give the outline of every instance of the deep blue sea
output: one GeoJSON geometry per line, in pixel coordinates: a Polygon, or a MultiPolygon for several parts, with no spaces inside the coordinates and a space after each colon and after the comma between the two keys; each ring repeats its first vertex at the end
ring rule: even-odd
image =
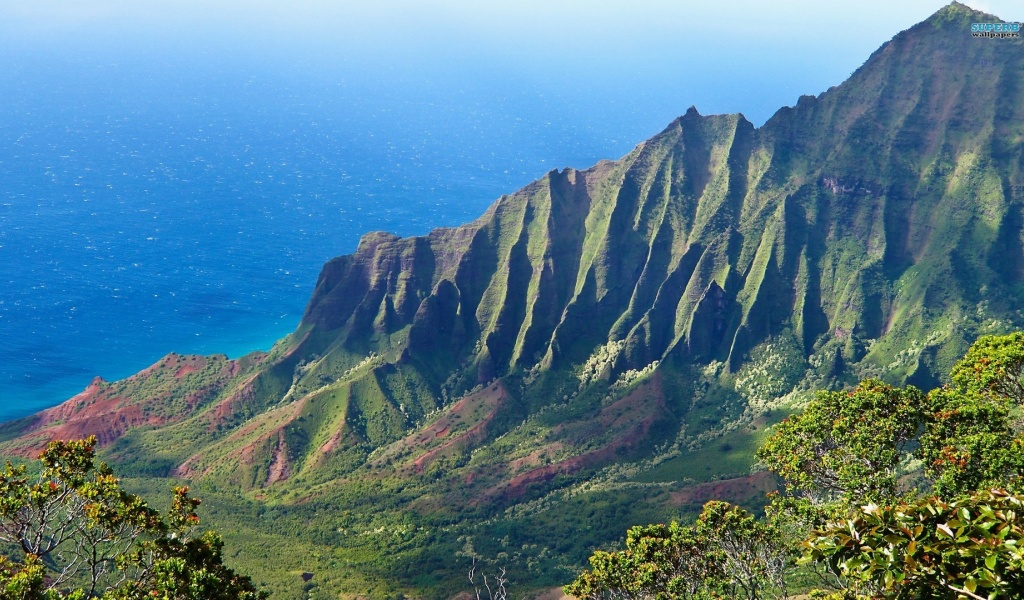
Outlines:
{"type": "Polygon", "coordinates": [[[604,158],[618,158],[696,103],[705,113],[742,110],[758,123],[802,93],[815,93],[843,77],[823,70],[817,82],[761,68],[756,53],[681,61],[665,53],[664,64],[536,63],[531,68],[459,50],[452,61],[412,53],[382,61],[370,51],[351,59],[342,53],[321,59],[286,58],[255,45],[233,55],[214,46],[150,46],[142,39],[107,48],[91,39],[36,45],[0,39],[0,338],[0,422],[55,405],[83,389],[95,375],[111,381],[135,373],[170,352],[243,354],[268,347],[296,327],[324,260],[353,251],[362,233],[383,229],[406,237],[473,220],[501,194],[512,192],[556,167],[587,167],[604,158]],[[720,77],[728,65],[752,64],[744,76],[720,77]]]}
{"type": "Polygon", "coordinates": [[[378,229],[409,236],[474,219],[500,194],[511,192],[555,167],[587,166],[602,158],[616,158],[658,128],[619,120],[577,120],[548,91],[511,88],[498,97],[493,86],[455,79],[437,81],[354,72],[315,74],[249,64],[208,65],[201,62],[62,57],[58,60],[15,60],[0,69],[0,352],[0,421],[22,416],[57,403],[78,392],[97,374],[110,381],[135,373],[169,352],[226,353],[233,357],[266,347],[295,328],[323,261],[354,249],[362,233],[378,229]]]}

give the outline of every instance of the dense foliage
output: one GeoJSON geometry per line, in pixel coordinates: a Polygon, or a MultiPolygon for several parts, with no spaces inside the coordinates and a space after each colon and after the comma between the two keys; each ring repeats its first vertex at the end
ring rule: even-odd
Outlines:
{"type": "Polygon", "coordinates": [[[169,513],[162,515],[138,496],[125,491],[106,463],[95,463],[95,437],[85,440],[51,442],[40,456],[41,468],[37,474],[30,474],[26,466],[7,465],[0,474],[0,540],[22,559],[0,558],[0,597],[25,600],[100,597],[111,600],[140,600],[144,598],[226,600],[255,600],[264,597],[247,577],[236,574],[222,563],[222,542],[214,532],[198,533],[197,499],[190,497],[186,487],[175,487],[169,513]]]}
{"type": "Polygon", "coordinates": [[[759,450],[758,455],[767,467],[785,479],[790,489],[817,503],[833,500],[876,500],[896,495],[898,469],[908,443],[916,437],[925,396],[915,388],[898,389],[876,380],[866,380],[849,392],[822,391],[803,413],[779,424],[774,435],[759,450]]]}
{"type": "Polygon", "coordinates": [[[1024,469],[1024,442],[1018,417],[1023,399],[1021,375],[1024,364],[1024,334],[982,337],[953,369],[949,384],[926,395],[913,387],[897,388],[869,379],[848,392],[819,392],[804,412],[780,423],[758,453],[763,463],[783,479],[784,493],[773,498],[763,522],[735,507],[711,501],[694,526],[649,526],[630,529],[625,551],[595,553],[590,568],[565,590],[584,598],[787,597],[786,577],[801,569],[817,573],[824,588],[814,591],[815,598],[982,599],[1016,598],[1024,595],[1024,497],[1019,492],[1024,469]],[[790,560],[799,548],[803,555],[798,561],[790,560]],[[916,489],[907,482],[924,482],[916,489]]]}
{"type": "Polygon", "coordinates": [[[814,533],[806,543],[809,559],[825,563],[848,584],[851,591],[879,597],[917,598],[926,597],[1015,598],[1024,591],[1024,502],[1020,496],[997,490],[982,490],[948,502],[935,497],[923,498],[913,502],[882,506],[870,504],[814,533]]]}
{"type": "MultiPolygon", "coordinates": [[[[1021,183],[1024,104],[1022,39],[973,44],[965,32],[988,17],[955,2],[883,46],[843,84],[782,110],[758,128],[738,114],[703,116],[692,109],[624,157],[583,170],[558,170],[501,199],[472,223],[405,239],[378,232],[366,235],[354,253],[327,262],[298,329],[268,352],[239,359],[171,355],[137,375],[111,385],[98,380],[75,399],[43,415],[0,427],[0,454],[30,458],[45,440],[98,434],[129,490],[150,499],[180,477],[205,498],[204,513],[227,538],[230,565],[255,573],[281,598],[447,597],[465,588],[465,570],[474,554],[506,564],[517,592],[565,583],[594,548],[606,547],[629,525],[696,518],[710,490],[750,508],[771,484],[769,476],[746,477],[766,430],[799,405],[807,391],[873,379],[930,390],[977,336],[1024,325],[1021,183]]],[[[1017,469],[1012,437],[984,415],[999,415],[1014,393],[993,386],[1020,367],[1014,344],[978,348],[990,361],[964,360],[978,374],[955,413],[939,414],[909,390],[865,385],[859,394],[871,418],[845,414],[818,454],[786,466],[792,490],[778,514],[794,516],[804,534],[835,516],[824,509],[871,494],[883,505],[909,489],[907,475],[945,495],[1005,480],[1017,469]],[[917,430],[903,429],[903,409],[921,412],[917,430]],[[870,449],[870,466],[849,460],[870,449]],[[813,486],[826,475],[834,480],[830,489],[813,486]],[[878,437],[906,444],[870,446],[878,437]],[[972,466],[984,454],[985,472],[972,466]]],[[[791,439],[795,454],[814,449],[814,420],[789,421],[804,437],[791,439]]],[[[925,400],[953,405],[938,393],[925,400]]]]}
{"type": "Polygon", "coordinates": [[[695,598],[699,599],[736,598],[748,599],[786,597],[786,585],[783,577],[790,552],[781,544],[781,533],[771,524],[760,521],[743,509],[724,502],[708,502],[694,525],[687,527],[678,524],[638,526],[627,531],[626,550],[617,552],[596,552],[590,559],[591,569],[565,588],[566,593],[582,598],[606,597],[628,599],[653,598],[695,598]]]}

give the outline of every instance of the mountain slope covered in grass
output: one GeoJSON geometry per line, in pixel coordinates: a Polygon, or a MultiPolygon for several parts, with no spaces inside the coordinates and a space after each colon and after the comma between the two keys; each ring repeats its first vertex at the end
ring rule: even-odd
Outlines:
{"type": "Polygon", "coordinates": [[[98,382],[67,404],[0,429],[4,453],[28,455],[47,439],[102,427],[106,455],[145,488],[184,478],[212,499],[215,525],[243,549],[233,560],[244,567],[281,555],[265,576],[282,597],[415,593],[433,597],[457,591],[472,554],[506,563],[517,584],[531,588],[564,584],[595,545],[616,539],[627,525],[688,514],[710,496],[752,499],[774,485],[764,474],[750,474],[752,452],[767,427],[798,406],[803,391],[874,377],[932,387],[976,336],[1021,326],[1024,291],[1024,46],[1020,40],[972,40],[970,23],[995,19],[954,3],[880,47],[845,83],[780,111],[759,129],[740,115],[702,116],[693,108],[622,159],[555,172],[498,201],[475,222],[406,239],[379,232],[364,235],[356,252],[325,264],[299,328],[268,353],[237,359],[170,356],[133,378],[111,384],[98,382]],[[294,573],[315,572],[309,584],[294,573]]]}

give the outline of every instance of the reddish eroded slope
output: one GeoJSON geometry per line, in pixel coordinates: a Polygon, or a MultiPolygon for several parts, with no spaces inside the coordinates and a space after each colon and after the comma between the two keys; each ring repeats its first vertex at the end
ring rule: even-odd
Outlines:
{"type": "MultiPolygon", "coordinates": [[[[293,362],[297,352],[308,337],[308,333],[299,339],[285,352],[271,362],[263,363],[266,368],[258,370],[246,378],[236,383],[230,388],[228,393],[223,394],[214,407],[204,416],[208,421],[208,431],[214,431],[220,426],[228,425],[236,421],[240,413],[246,412],[246,406],[250,407],[261,402],[261,379],[270,379],[274,378],[273,368],[293,362]]],[[[266,407],[267,398],[262,398],[264,404],[250,412],[259,413],[266,407]]],[[[280,399],[276,396],[270,399],[274,401],[280,399]]],[[[260,362],[267,356],[261,355],[260,362]]]]}
{"type": "Polygon", "coordinates": [[[378,466],[388,462],[405,461],[402,469],[420,473],[439,457],[459,448],[481,443],[486,439],[488,427],[508,397],[508,392],[503,381],[498,380],[478,392],[469,394],[445,409],[444,414],[430,425],[392,444],[372,462],[378,466]]]}
{"type": "MultiPolygon", "coordinates": [[[[561,440],[543,448],[550,454],[556,453],[565,442],[583,446],[592,440],[599,440],[599,447],[551,464],[534,467],[515,475],[487,495],[502,497],[506,500],[518,498],[524,495],[531,486],[549,481],[558,475],[568,475],[585,468],[599,467],[611,463],[636,450],[643,445],[652,427],[658,422],[670,417],[665,401],[661,377],[656,374],[624,397],[604,407],[593,418],[558,426],[553,434],[561,440]]],[[[528,465],[528,462],[515,461],[509,465],[528,465]]]]}
{"type": "MultiPolygon", "coordinates": [[[[187,479],[204,476],[219,466],[230,469],[239,466],[249,467],[261,463],[266,457],[264,451],[268,451],[271,457],[272,471],[277,474],[269,476],[266,485],[286,479],[291,475],[292,469],[287,457],[287,445],[284,440],[284,429],[301,414],[310,397],[306,396],[300,400],[270,410],[255,418],[251,419],[215,444],[203,448],[183,461],[173,472],[175,476],[187,479]]],[[[237,399],[239,393],[250,390],[255,376],[250,376],[239,383],[229,392],[227,400],[237,399]]],[[[209,412],[216,415],[225,403],[221,400],[209,412]]],[[[199,418],[207,418],[206,413],[199,418]]]]}
{"type": "Polygon", "coordinates": [[[101,445],[107,445],[123,435],[129,428],[144,425],[160,425],[167,421],[159,416],[146,414],[141,407],[115,394],[109,384],[97,376],[82,392],[60,405],[30,417],[21,435],[6,444],[6,453],[26,458],[35,458],[49,442],[56,439],[77,439],[95,435],[101,445]]]}
{"type": "Polygon", "coordinates": [[[695,506],[700,506],[711,500],[723,500],[742,505],[746,505],[753,499],[761,499],[767,493],[777,491],[779,487],[779,481],[774,475],[766,471],[762,471],[750,475],[698,484],[683,490],[671,493],[670,504],[676,507],[688,505],[695,506]]]}
{"type": "Polygon", "coordinates": [[[285,480],[289,478],[291,474],[291,465],[288,459],[288,447],[283,430],[278,430],[278,436],[277,443],[274,449],[272,462],[270,466],[267,478],[264,484],[264,487],[271,485],[276,482],[285,480]]]}
{"type": "Polygon", "coordinates": [[[466,472],[463,482],[470,490],[475,502],[507,501],[521,498],[534,486],[541,485],[560,475],[571,475],[584,469],[600,467],[614,462],[641,449],[648,442],[652,426],[672,416],[666,406],[661,376],[656,374],[621,398],[603,407],[589,417],[557,426],[546,436],[547,442],[540,444],[527,454],[510,459],[505,465],[496,467],[491,465],[466,472]]]}
{"type": "Polygon", "coordinates": [[[110,384],[98,376],[79,394],[57,406],[4,426],[3,453],[32,459],[51,441],[58,439],[77,439],[95,435],[101,446],[109,445],[136,427],[157,427],[182,420],[213,399],[227,383],[242,371],[240,363],[222,356],[207,357],[172,353],[130,378],[110,384]]]}

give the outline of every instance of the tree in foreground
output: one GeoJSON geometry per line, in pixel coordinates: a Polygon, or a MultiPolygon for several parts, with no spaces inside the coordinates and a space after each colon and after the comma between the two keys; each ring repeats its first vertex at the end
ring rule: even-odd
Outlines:
{"type": "Polygon", "coordinates": [[[582,599],[663,600],[674,598],[708,600],[729,598],[762,599],[787,597],[783,575],[791,553],[781,542],[783,535],[767,522],[760,521],[743,509],[724,502],[714,501],[706,503],[694,526],[682,526],[677,523],[633,527],[627,533],[625,550],[617,552],[598,551],[590,559],[591,569],[582,573],[575,581],[564,588],[566,593],[582,599]]]}
{"type": "Polygon", "coordinates": [[[784,479],[788,490],[814,503],[880,501],[898,496],[898,471],[907,446],[917,436],[926,397],[914,387],[896,388],[877,380],[865,380],[849,392],[821,391],[802,413],[777,424],[775,432],[758,451],[758,457],[768,468],[784,479]]]}
{"type": "Polygon", "coordinates": [[[1024,367],[1024,334],[982,337],[952,370],[949,384],[924,395],[913,388],[898,389],[868,380],[848,394],[849,405],[843,405],[834,392],[821,392],[804,413],[782,424],[759,451],[761,461],[784,479],[788,502],[820,517],[808,523],[804,563],[824,568],[837,592],[833,598],[981,599],[992,600],[1024,597],[1024,516],[1018,491],[1024,470],[1024,441],[1017,416],[1024,397],[1021,384],[1024,367]],[[903,488],[899,483],[900,469],[918,459],[924,489],[903,488]],[[870,402],[871,390],[881,391],[889,404],[870,402]]]}
{"type": "Polygon", "coordinates": [[[883,598],[970,598],[978,600],[1001,598],[1020,598],[1024,593],[1024,503],[1020,497],[999,489],[971,493],[949,503],[933,497],[886,506],[868,505],[816,532],[806,543],[809,559],[825,563],[848,583],[847,589],[854,595],[883,598]]]}
{"type": "Polygon", "coordinates": [[[237,574],[222,564],[222,542],[214,532],[198,533],[197,499],[189,497],[187,487],[176,488],[166,517],[148,506],[144,500],[123,490],[107,464],[95,462],[95,439],[51,442],[40,456],[41,468],[38,475],[30,475],[27,468],[8,463],[0,474],[0,541],[8,545],[8,554],[21,555],[21,561],[0,557],[0,598],[25,600],[100,597],[111,600],[162,599],[256,600],[265,597],[248,578],[237,574]]]}
{"type": "Polygon", "coordinates": [[[665,599],[674,598],[786,598],[785,577],[794,553],[803,552],[801,563],[819,575],[825,590],[813,590],[810,597],[823,600],[996,600],[1024,598],[1024,437],[1020,417],[1024,406],[1024,333],[980,338],[950,373],[950,384],[926,394],[912,387],[900,388],[869,379],[847,392],[819,392],[803,413],[783,421],[758,452],[761,462],[783,479],[784,489],[766,508],[766,519],[759,521],[741,509],[719,502],[709,502],[693,527],[655,525],[630,529],[624,551],[594,553],[590,568],[564,590],[581,598],[665,599]]]}

